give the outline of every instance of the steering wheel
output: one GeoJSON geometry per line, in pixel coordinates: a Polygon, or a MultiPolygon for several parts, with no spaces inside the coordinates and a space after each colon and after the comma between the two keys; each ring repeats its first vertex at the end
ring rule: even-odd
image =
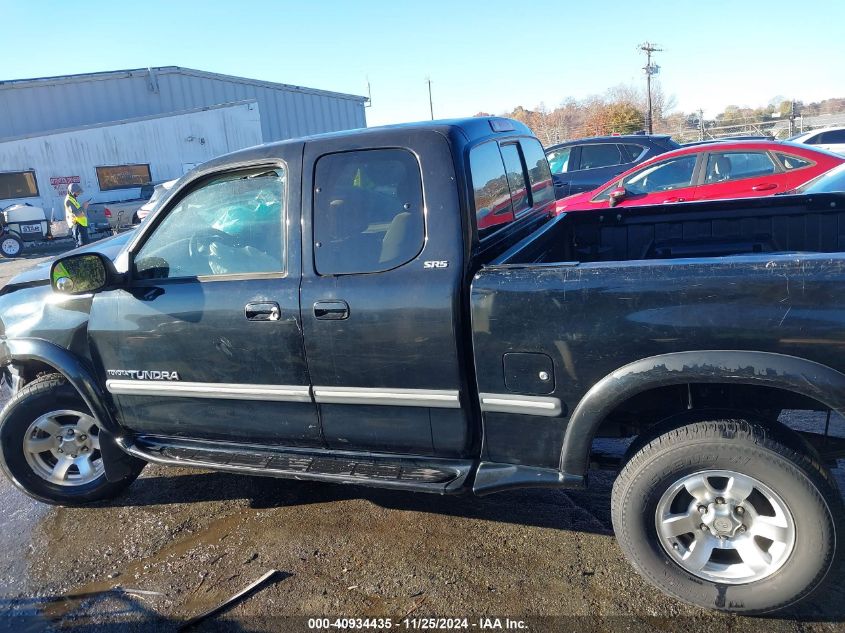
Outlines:
{"type": "Polygon", "coordinates": [[[189,256],[193,257],[197,256],[208,257],[211,243],[215,241],[219,241],[229,246],[234,247],[239,246],[235,237],[215,228],[209,227],[193,233],[189,239],[188,248],[189,256]]]}

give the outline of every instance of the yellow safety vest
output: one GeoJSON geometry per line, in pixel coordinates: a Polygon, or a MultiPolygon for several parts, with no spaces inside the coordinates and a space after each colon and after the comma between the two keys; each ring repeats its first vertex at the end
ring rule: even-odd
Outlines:
{"type": "MultiPolygon", "coordinates": [[[[83,215],[80,216],[74,215],[74,222],[84,227],[88,227],[88,221],[84,211],[83,210],[83,215]]],[[[67,198],[78,211],[81,208],[81,204],[72,196],[68,194],[67,198]]]]}

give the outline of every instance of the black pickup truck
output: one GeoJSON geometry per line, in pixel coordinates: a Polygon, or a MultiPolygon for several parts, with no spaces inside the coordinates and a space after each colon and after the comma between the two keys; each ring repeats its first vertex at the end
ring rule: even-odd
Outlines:
{"type": "Polygon", "coordinates": [[[479,118],[352,131],[255,147],[213,160],[183,177],[151,218],[133,233],[61,257],[49,268],[18,276],[0,292],[0,365],[15,394],[0,416],[2,469],[21,490],[47,503],[80,504],[115,496],[132,482],[147,462],[300,479],[372,485],[419,492],[488,494],[517,487],[582,487],[592,464],[620,468],[612,496],[612,518],[619,543],[635,568],[659,589],[694,604],[729,611],[763,614],[786,607],[818,591],[839,559],[838,537],[844,506],[826,463],[843,452],[841,440],[788,428],[782,410],[845,411],[845,195],[831,194],[553,215],[554,191],[543,148],[523,125],[506,119],[479,118]],[[605,438],[633,438],[625,454],[607,454],[605,438]]]}

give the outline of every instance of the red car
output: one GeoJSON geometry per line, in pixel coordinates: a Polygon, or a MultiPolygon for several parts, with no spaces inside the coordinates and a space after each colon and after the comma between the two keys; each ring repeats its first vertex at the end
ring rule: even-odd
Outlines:
{"type": "Polygon", "coordinates": [[[638,165],[594,190],[557,200],[556,213],[617,207],[625,207],[677,202],[763,196],[791,190],[844,162],[845,157],[825,151],[787,142],[763,141],[735,141],[690,146],[664,153],[638,165]]]}

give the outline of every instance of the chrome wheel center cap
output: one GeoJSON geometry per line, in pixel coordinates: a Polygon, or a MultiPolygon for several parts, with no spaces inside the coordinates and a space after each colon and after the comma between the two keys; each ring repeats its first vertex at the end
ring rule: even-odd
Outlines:
{"type": "Polygon", "coordinates": [[[711,532],[720,537],[731,537],[735,536],[737,531],[743,524],[736,515],[734,506],[730,503],[714,504],[710,505],[706,514],[702,517],[703,521],[711,531],[711,532]]]}
{"type": "Polygon", "coordinates": [[[58,447],[65,456],[77,455],[82,452],[86,452],[91,449],[89,443],[87,436],[84,441],[79,433],[68,433],[61,436],[58,440],[58,447]]]}

